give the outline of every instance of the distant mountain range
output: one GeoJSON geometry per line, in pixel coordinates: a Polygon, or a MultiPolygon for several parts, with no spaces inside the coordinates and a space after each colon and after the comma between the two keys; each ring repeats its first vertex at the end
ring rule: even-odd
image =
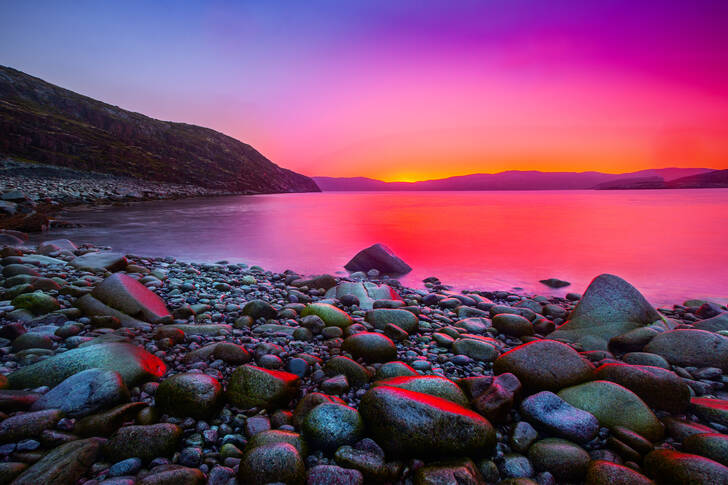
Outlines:
{"type": "Polygon", "coordinates": [[[620,174],[611,174],[599,172],[552,172],[530,171],[509,171],[492,174],[475,174],[416,182],[388,182],[362,177],[339,178],[331,177],[312,177],[322,191],[420,191],[521,190],[624,189],[690,188],[728,187],[728,170],[717,170],[705,168],[665,168],[663,169],[652,169],[620,174]]]}
{"type": "Polygon", "coordinates": [[[0,156],[84,170],[129,176],[145,180],[190,184],[210,188],[241,192],[266,193],[319,191],[317,185],[308,177],[277,166],[251,146],[211,129],[193,125],[158,120],[86,97],[11,68],[0,66],[0,156]]]}

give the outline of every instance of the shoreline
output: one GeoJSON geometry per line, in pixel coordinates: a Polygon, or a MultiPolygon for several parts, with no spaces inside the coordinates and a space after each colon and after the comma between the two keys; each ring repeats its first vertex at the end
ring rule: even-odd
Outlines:
{"type": "MultiPolygon", "coordinates": [[[[515,294],[509,291],[450,291],[436,278],[427,278],[425,290],[406,287],[393,280],[368,280],[364,274],[308,276],[238,264],[207,264],[120,254],[60,241],[37,248],[2,248],[3,295],[0,299],[0,370],[5,386],[32,391],[1,391],[0,456],[20,474],[74,473],[75,480],[94,485],[115,477],[155,481],[170,476],[193,483],[224,483],[237,475],[239,484],[272,481],[322,484],[335,479],[355,485],[371,481],[407,483],[460,472],[482,484],[518,476],[551,483],[580,482],[586,474],[633,473],[632,480],[653,477],[676,460],[693,459],[682,431],[688,427],[728,434],[726,416],[709,405],[728,401],[728,369],[719,366],[728,360],[728,313],[723,306],[697,301],[656,312],[629,283],[606,274],[596,279],[580,299],[515,294]],[[101,370],[73,375],[86,367],[120,372],[126,391],[106,385],[107,399],[91,402],[81,389],[101,370]],[[60,457],[75,453],[72,443],[93,457],[66,470],[41,458],[46,450],[60,457]],[[585,317],[592,325],[556,336],[554,329],[568,320],[585,317]],[[54,416],[38,429],[24,425],[38,412],[54,416]],[[41,440],[40,432],[74,435],[59,441],[41,440]],[[611,310],[615,304],[627,319],[618,330],[611,310]],[[717,343],[713,353],[699,352],[701,338],[717,343]],[[609,410],[626,406],[633,411],[614,417],[609,410]],[[569,472],[548,463],[565,458],[569,472]],[[457,458],[457,464],[437,461],[446,455],[457,458]],[[292,460],[293,466],[277,467],[279,459],[292,460]],[[430,431],[445,422],[437,436],[430,431]]],[[[701,456],[700,463],[715,477],[723,477],[721,466],[701,456]]]]}

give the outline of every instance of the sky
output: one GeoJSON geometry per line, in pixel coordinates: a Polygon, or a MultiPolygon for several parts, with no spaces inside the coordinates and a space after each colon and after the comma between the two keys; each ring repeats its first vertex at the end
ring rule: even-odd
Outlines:
{"type": "Polygon", "coordinates": [[[724,0],[521,0],[281,1],[237,2],[166,0],[138,2],[0,0],[0,63],[102,101],[157,118],[208,126],[252,145],[277,164],[310,176],[365,176],[386,180],[412,181],[467,174],[516,170],[625,172],[671,166],[728,168],[728,3],[724,0]]]}

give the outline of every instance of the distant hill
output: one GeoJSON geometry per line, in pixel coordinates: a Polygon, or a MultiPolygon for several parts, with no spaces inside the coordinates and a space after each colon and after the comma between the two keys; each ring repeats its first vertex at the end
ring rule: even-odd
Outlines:
{"type": "Polygon", "coordinates": [[[320,191],[311,178],[277,166],[251,146],[211,129],[193,125],[158,120],[92,99],[54,85],[11,68],[0,66],[0,156],[10,157],[77,169],[129,176],[146,180],[190,184],[231,191],[267,193],[320,191]]]}
{"type": "Polygon", "coordinates": [[[509,171],[492,174],[475,174],[416,182],[386,182],[364,177],[341,178],[327,177],[312,177],[323,191],[386,191],[393,190],[416,191],[438,190],[453,191],[482,190],[555,190],[588,189],[596,188],[602,184],[617,185],[624,181],[634,182],[648,180],[653,183],[673,180],[683,177],[697,175],[712,171],[712,169],[700,168],[667,168],[663,169],[652,169],[622,174],[612,174],[597,172],[551,172],[529,171],[509,171]]]}
{"type": "Polygon", "coordinates": [[[681,178],[671,181],[667,184],[669,188],[728,188],[728,169],[723,170],[716,170],[711,172],[698,174],[681,178]]]}

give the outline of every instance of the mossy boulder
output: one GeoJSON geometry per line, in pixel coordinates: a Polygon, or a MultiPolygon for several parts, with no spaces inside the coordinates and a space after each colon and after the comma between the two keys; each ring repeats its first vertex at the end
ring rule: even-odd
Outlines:
{"type": "Polygon", "coordinates": [[[408,310],[400,309],[378,308],[366,312],[366,321],[378,329],[383,330],[387,324],[394,324],[409,334],[415,332],[418,327],[418,319],[416,315],[408,310]]]}
{"type": "Polygon", "coordinates": [[[301,315],[303,317],[310,315],[315,315],[321,318],[325,322],[327,326],[335,326],[343,328],[350,326],[353,322],[350,316],[342,310],[330,304],[322,303],[310,303],[302,310],[301,315]]]}
{"type": "Polygon", "coordinates": [[[226,394],[227,400],[232,404],[240,408],[245,409],[258,406],[258,407],[273,408],[285,406],[296,396],[300,383],[300,377],[291,373],[266,369],[250,365],[244,365],[237,368],[231,375],[226,394]]]}
{"type": "Polygon", "coordinates": [[[295,447],[287,443],[280,442],[257,446],[252,448],[248,447],[240,463],[237,477],[239,483],[254,485],[263,485],[271,483],[284,483],[288,485],[302,485],[305,481],[305,467],[303,459],[295,447]]]}
{"type": "Polygon", "coordinates": [[[159,386],[155,395],[155,404],[163,412],[170,415],[180,417],[191,417],[204,420],[214,414],[222,403],[222,387],[215,377],[199,373],[180,373],[165,379],[159,386]]]}
{"type": "Polygon", "coordinates": [[[25,309],[36,315],[43,315],[60,309],[60,304],[55,298],[42,292],[23,293],[12,300],[12,305],[17,308],[25,309]]]}

